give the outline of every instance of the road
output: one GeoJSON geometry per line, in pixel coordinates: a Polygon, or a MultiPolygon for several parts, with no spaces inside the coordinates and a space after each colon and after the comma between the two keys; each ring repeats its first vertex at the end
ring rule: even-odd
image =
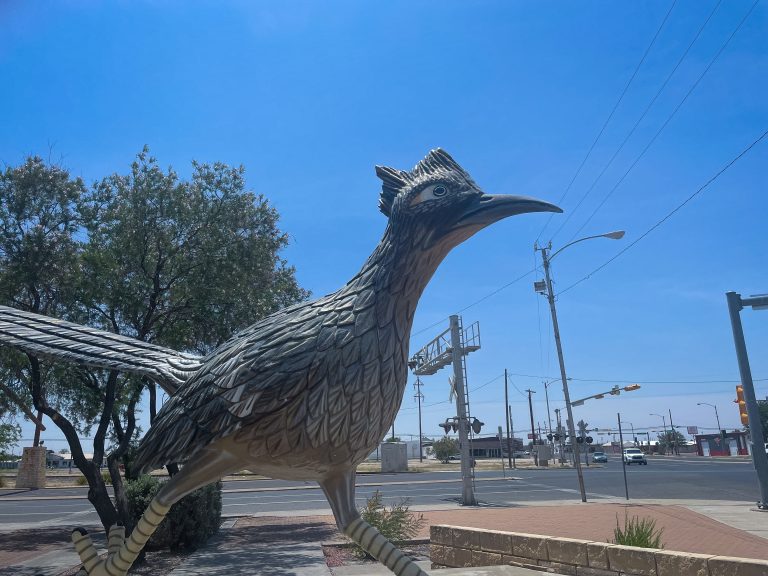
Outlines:
{"type": "MultiPolygon", "coordinates": [[[[626,468],[630,498],[755,501],[759,495],[756,474],[750,459],[708,459],[693,457],[651,459],[648,466],[636,465],[626,468]]],[[[223,515],[284,514],[329,514],[330,510],[322,491],[313,483],[272,480],[237,480],[224,482],[223,515]]],[[[84,524],[98,524],[98,518],[86,498],[86,488],[53,488],[33,491],[0,490],[0,530],[13,529],[23,523],[41,526],[84,524]]],[[[507,478],[502,478],[501,471],[478,473],[475,484],[477,498],[481,503],[494,506],[506,506],[535,501],[579,502],[576,472],[570,469],[533,470],[518,469],[507,472],[507,478]]],[[[408,497],[414,506],[432,506],[458,502],[461,486],[458,472],[425,472],[406,474],[367,474],[358,476],[357,500],[360,507],[378,489],[387,504],[408,497]]],[[[623,473],[620,461],[614,458],[607,465],[584,467],[585,483],[589,500],[596,501],[607,498],[624,497],[623,473]]]]}

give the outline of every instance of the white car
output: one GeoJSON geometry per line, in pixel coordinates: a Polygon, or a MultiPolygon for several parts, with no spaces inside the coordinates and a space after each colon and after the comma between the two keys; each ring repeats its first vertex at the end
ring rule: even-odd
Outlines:
{"type": "Polygon", "coordinates": [[[635,463],[647,465],[647,461],[644,453],[640,449],[636,448],[629,448],[623,450],[623,459],[627,466],[628,465],[635,463]]]}

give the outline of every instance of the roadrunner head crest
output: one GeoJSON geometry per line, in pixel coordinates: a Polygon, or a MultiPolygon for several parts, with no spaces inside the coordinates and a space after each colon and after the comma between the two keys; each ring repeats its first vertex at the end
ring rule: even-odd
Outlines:
{"type": "Polygon", "coordinates": [[[397,199],[415,196],[430,184],[436,182],[442,182],[458,190],[477,189],[477,186],[470,176],[447,152],[439,148],[433,150],[410,171],[406,171],[384,166],[376,166],[376,174],[383,181],[379,204],[380,211],[389,217],[392,215],[393,207],[397,199]]]}

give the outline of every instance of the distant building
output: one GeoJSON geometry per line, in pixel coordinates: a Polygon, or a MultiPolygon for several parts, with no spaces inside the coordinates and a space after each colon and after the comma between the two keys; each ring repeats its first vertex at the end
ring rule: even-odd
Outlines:
{"type": "Polygon", "coordinates": [[[696,435],[695,442],[697,453],[701,456],[726,456],[749,455],[746,431],[733,431],[724,433],[696,435]]]}

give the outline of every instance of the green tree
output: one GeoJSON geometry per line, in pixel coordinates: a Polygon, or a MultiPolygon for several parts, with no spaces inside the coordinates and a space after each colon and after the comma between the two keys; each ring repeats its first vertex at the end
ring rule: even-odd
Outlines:
{"type": "MultiPolygon", "coordinates": [[[[43,176],[47,173],[62,175],[51,191],[77,186],[61,213],[72,213],[72,226],[65,230],[67,265],[52,266],[63,274],[38,283],[31,281],[47,264],[39,259],[32,266],[23,253],[16,254],[13,261],[25,266],[29,282],[19,281],[3,294],[5,302],[28,310],[50,314],[161,345],[205,354],[239,329],[280,308],[308,297],[297,284],[294,271],[278,254],[287,245],[287,236],[277,228],[278,215],[264,197],[245,190],[244,168],[193,163],[192,178],[183,181],[172,169],[162,170],[145,148],[137,157],[127,174],[114,174],[95,183],[89,192],[59,169],[33,160],[43,176]],[[30,306],[27,285],[56,296],[52,307],[30,306]]],[[[118,519],[130,527],[131,521],[118,466],[137,437],[136,409],[144,389],[149,393],[150,423],[158,410],[155,384],[145,379],[108,372],[52,364],[50,369],[33,357],[19,359],[18,354],[11,365],[35,407],[48,415],[67,437],[74,461],[89,482],[89,497],[106,528],[118,519]],[[93,461],[85,461],[77,432],[95,427],[93,461]],[[105,459],[107,441],[113,445],[106,459],[114,486],[116,506],[112,504],[98,468],[105,459]],[[25,374],[38,374],[37,385],[25,374]]],[[[37,183],[15,178],[15,184],[2,193],[0,204],[14,205],[17,196],[34,195],[37,183]]],[[[31,208],[19,228],[22,245],[38,213],[31,208]]],[[[12,267],[0,261],[0,288],[5,278],[13,277],[12,267]]]]}
{"type": "Polygon", "coordinates": [[[12,446],[16,445],[19,441],[21,433],[20,427],[14,422],[5,422],[0,424],[0,459],[4,460],[10,458],[9,450],[12,446]]]}
{"type": "Polygon", "coordinates": [[[768,400],[758,401],[758,406],[764,437],[764,442],[768,444],[768,400]]]}
{"type": "Polygon", "coordinates": [[[660,453],[664,453],[668,452],[673,453],[676,448],[679,453],[679,447],[685,445],[686,441],[684,435],[676,430],[669,430],[666,432],[658,435],[658,448],[660,453]]]}
{"type": "Polygon", "coordinates": [[[449,462],[450,456],[458,453],[459,449],[459,445],[457,441],[447,436],[446,436],[432,443],[432,450],[436,458],[443,463],[449,462]]]}

